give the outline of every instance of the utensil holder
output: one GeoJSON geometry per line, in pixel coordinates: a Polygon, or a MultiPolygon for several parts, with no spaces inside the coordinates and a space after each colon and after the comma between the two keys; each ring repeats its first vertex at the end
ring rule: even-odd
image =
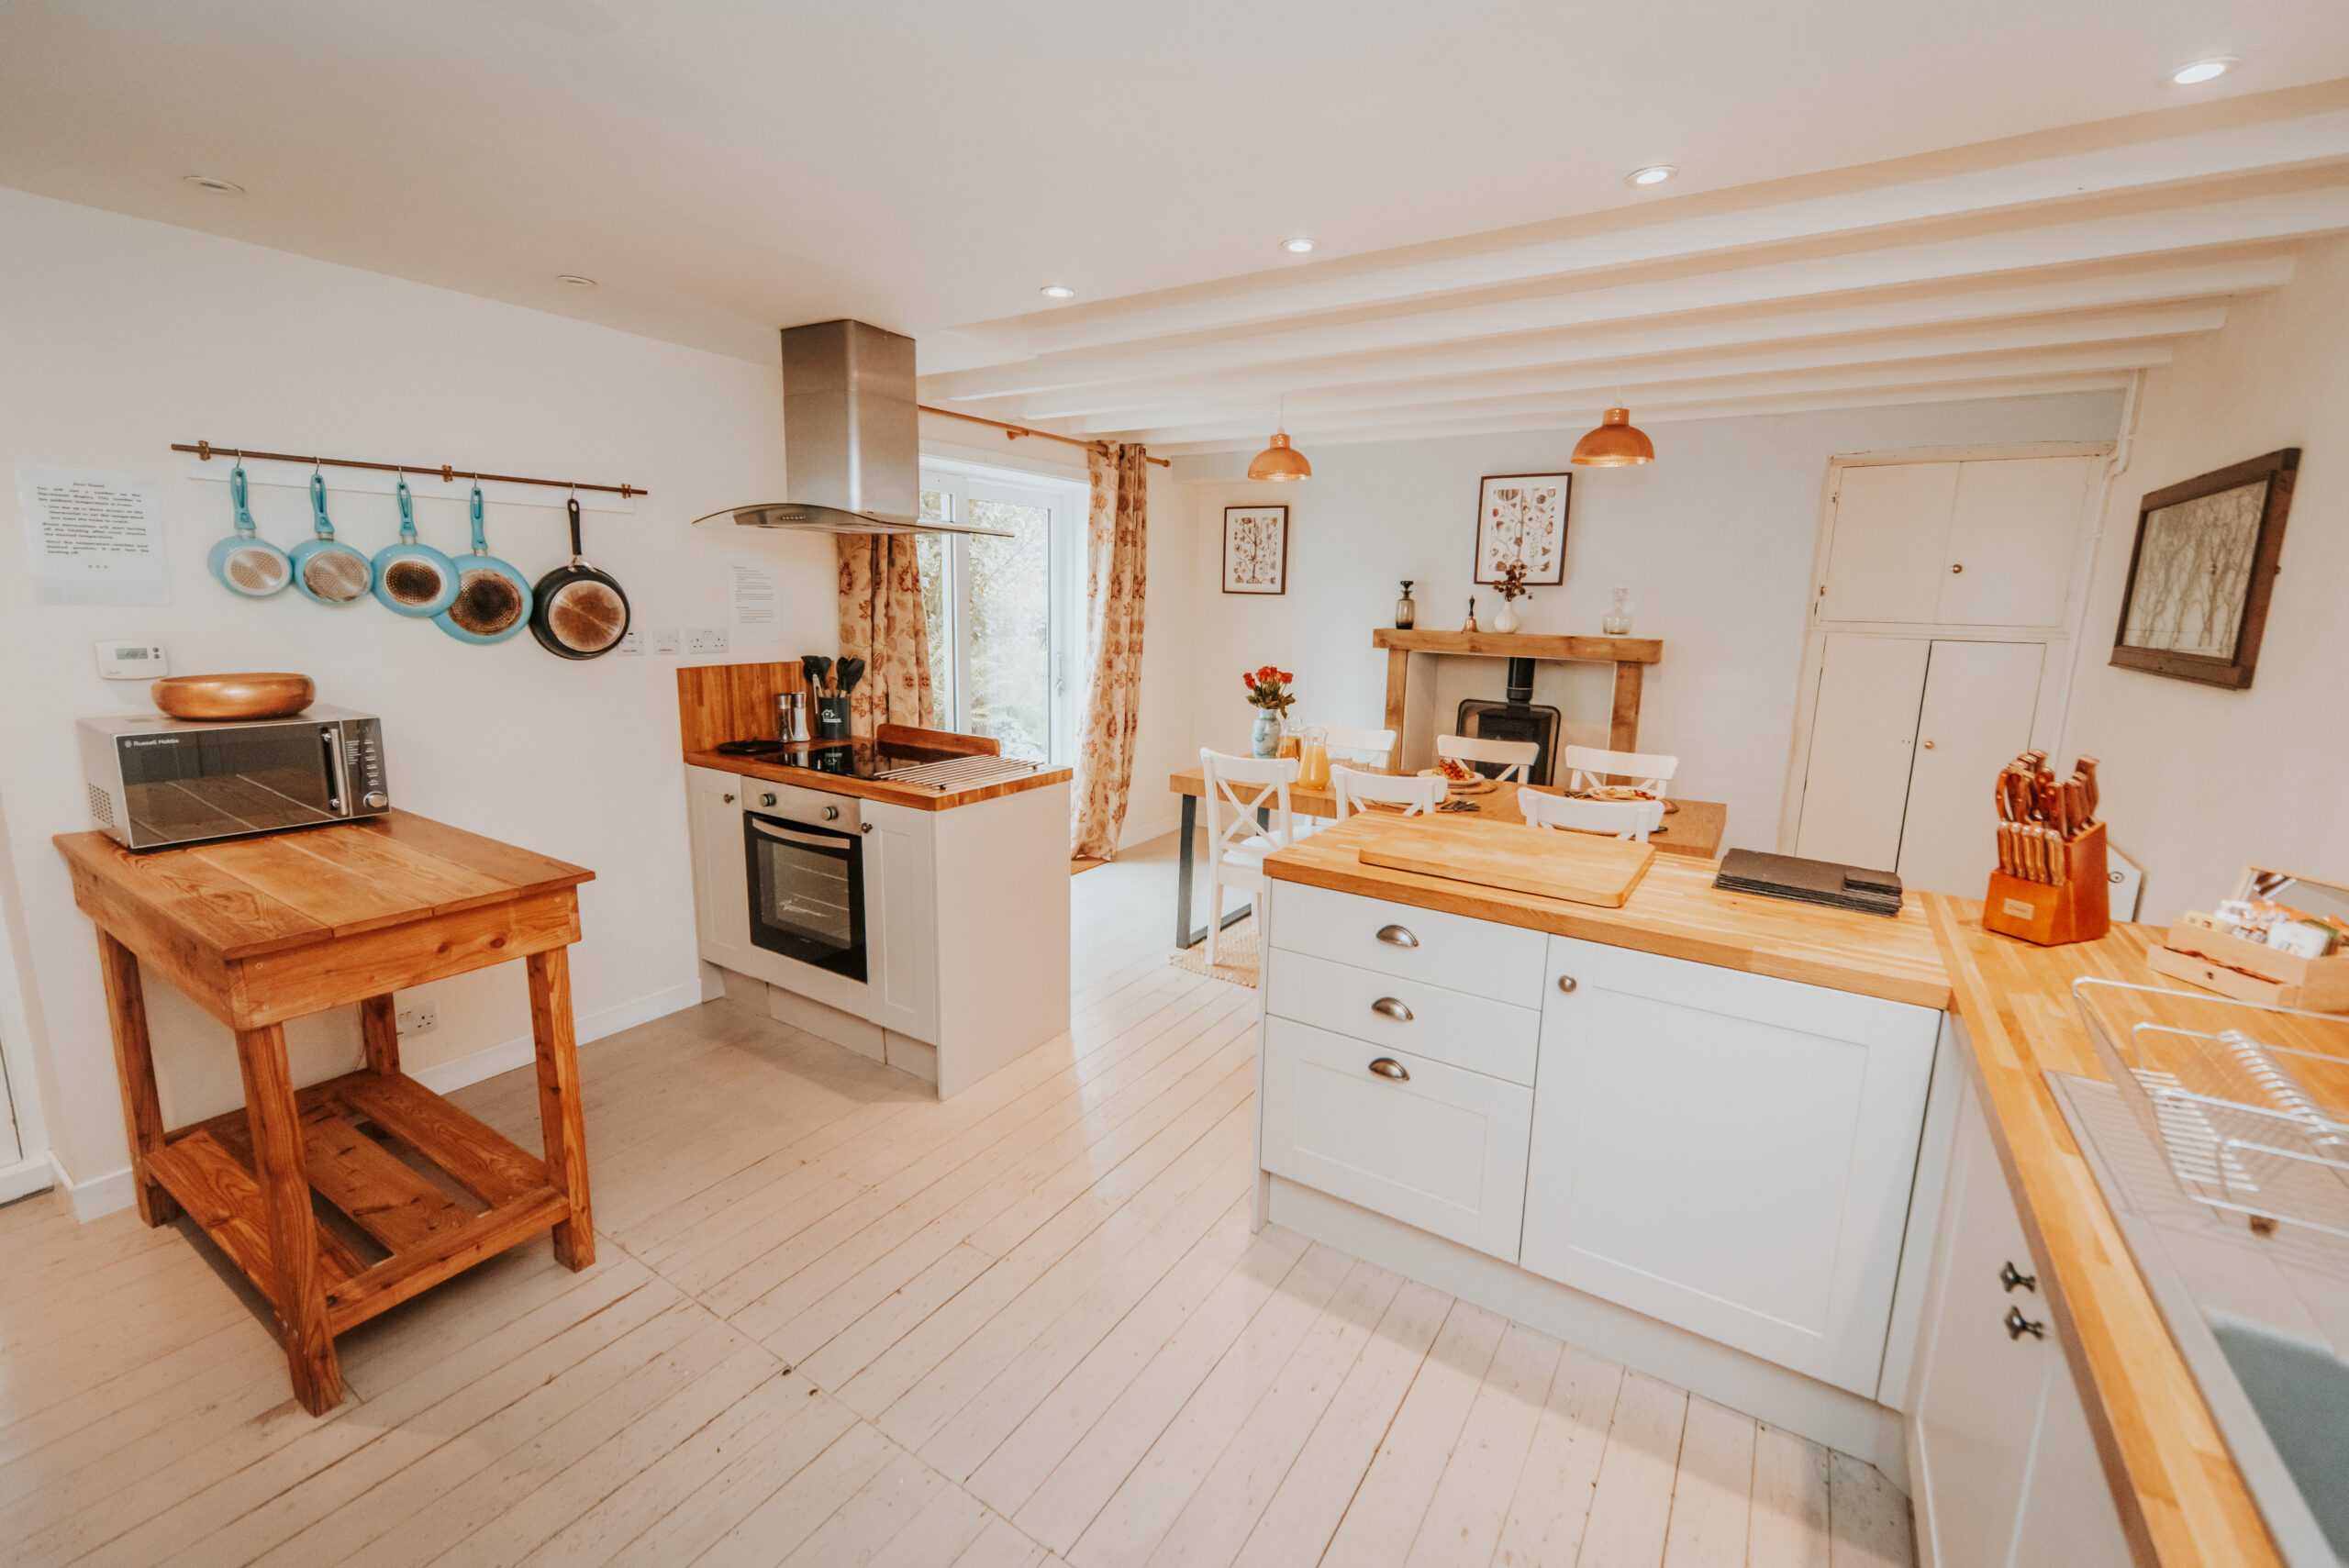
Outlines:
{"type": "Polygon", "coordinates": [[[2065,880],[2054,885],[2016,877],[1997,870],[1991,872],[1984,906],[1984,929],[2045,947],[2101,939],[2110,929],[2110,889],[2105,824],[2097,822],[2065,844],[2065,880]]]}
{"type": "Polygon", "coordinates": [[[851,739],[850,697],[845,695],[824,695],[816,699],[817,739],[820,740],[843,740],[851,739]]]}

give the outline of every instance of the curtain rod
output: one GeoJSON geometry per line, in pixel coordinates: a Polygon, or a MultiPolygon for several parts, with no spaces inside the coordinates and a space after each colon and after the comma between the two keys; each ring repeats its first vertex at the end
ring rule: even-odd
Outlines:
{"type": "Polygon", "coordinates": [[[378,462],[280,453],[221,446],[201,440],[193,444],[173,443],[170,450],[193,453],[207,462],[217,456],[376,471],[403,474],[413,473],[423,478],[436,474],[445,484],[460,478],[614,494],[625,498],[650,495],[648,490],[624,483],[617,485],[500,474],[454,467],[447,463],[404,465],[378,462]]]}
{"type": "MultiPolygon", "coordinates": [[[[923,405],[918,406],[922,412],[984,424],[1004,430],[1008,440],[1026,437],[1039,437],[1090,449],[1106,450],[1109,443],[1068,436],[1054,432],[1008,423],[963,412],[923,405]]],[[[1171,467],[1171,461],[1156,457],[1147,457],[1147,462],[1154,465],[1171,467]]]]}

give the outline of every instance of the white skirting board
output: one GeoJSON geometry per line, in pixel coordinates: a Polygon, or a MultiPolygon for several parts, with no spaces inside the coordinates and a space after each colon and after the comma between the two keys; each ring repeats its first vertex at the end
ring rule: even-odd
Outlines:
{"type": "MultiPolygon", "coordinates": [[[[574,1039],[583,1045],[703,1002],[704,984],[698,975],[694,979],[638,998],[579,1015],[574,1019],[574,1039]]],[[[442,1095],[535,1062],[534,1040],[525,1036],[413,1072],[412,1076],[424,1086],[442,1095]]],[[[76,1184],[59,1167],[58,1183],[67,1188],[78,1220],[83,1222],[131,1206],[135,1198],[128,1165],[76,1184]]],[[[6,1194],[6,1173],[0,1173],[0,1194],[6,1194]]],[[[49,1184],[45,1181],[23,1189],[28,1192],[49,1184]]]]}
{"type": "Polygon", "coordinates": [[[1523,1270],[1487,1255],[1275,1175],[1269,1178],[1271,1221],[1740,1412],[1875,1465],[1895,1486],[1909,1490],[1905,1444],[1898,1413],[1847,1392],[1523,1270]]]}
{"type": "Polygon", "coordinates": [[[45,1154],[19,1161],[0,1170],[0,1203],[6,1203],[59,1184],[61,1177],[51,1162],[45,1154]]]}

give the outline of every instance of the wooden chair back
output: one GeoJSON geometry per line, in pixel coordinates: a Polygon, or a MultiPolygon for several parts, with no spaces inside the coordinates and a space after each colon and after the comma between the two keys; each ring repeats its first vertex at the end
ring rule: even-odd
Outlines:
{"type": "Polygon", "coordinates": [[[1435,748],[1438,758],[1451,758],[1473,763],[1500,764],[1502,770],[1497,776],[1505,781],[1525,784],[1531,765],[1540,757],[1540,747],[1536,742],[1502,740],[1456,735],[1442,735],[1435,737],[1435,748]]]}
{"type": "Polygon", "coordinates": [[[1609,834],[1619,839],[1644,842],[1662,818],[1663,801],[1595,801],[1521,788],[1515,800],[1524,822],[1537,828],[1609,834]]]}
{"type": "Polygon", "coordinates": [[[1400,807],[1403,817],[1431,813],[1442,803],[1448,786],[1441,777],[1391,774],[1333,764],[1330,772],[1337,806],[1337,819],[1342,821],[1351,812],[1362,810],[1365,801],[1400,807]]]}
{"type": "Polygon", "coordinates": [[[1604,785],[1609,775],[1633,779],[1635,787],[1645,789],[1661,796],[1668,794],[1668,786],[1676,773],[1679,759],[1676,755],[1628,752],[1570,744],[1563,750],[1562,760],[1567,773],[1565,787],[1571,791],[1587,791],[1604,785]]]}
{"type": "Polygon", "coordinates": [[[1219,860],[1227,851],[1240,850],[1257,854],[1265,847],[1250,840],[1267,837],[1275,848],[1294,841],[1295,830],[1289,791],[1300,766],[1297,759],[1263,759],[1228,755],[1204,748],[1199,751],[1205,783],[1210,859],[1219,860]],[[1258,812],[1269,808],[1272,814],[1269,825],[1260,825],[1258,812]]]}

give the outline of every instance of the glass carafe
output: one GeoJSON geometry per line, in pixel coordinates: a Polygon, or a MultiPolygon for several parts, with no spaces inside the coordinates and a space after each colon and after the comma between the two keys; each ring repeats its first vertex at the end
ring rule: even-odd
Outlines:
{"type": "Polygon", "coordinates": [[[1296,785],[1305,789],[1320,790],[1328,788],[1330,783],[1330,760],[1328,751],[1328,734],[1325,727],[1310,726],[1304,730],[1299,755],[1299,771],[1296,785]]]}
{"type": "Polygon", "coordinates": [[[1632,622],[1628,607],[1629,587],[1620,586],[1611,589],[1612,607],[1601,623],[1606,635],[1615,637],[1628,636],[1631,629],[1632,622]]]}

